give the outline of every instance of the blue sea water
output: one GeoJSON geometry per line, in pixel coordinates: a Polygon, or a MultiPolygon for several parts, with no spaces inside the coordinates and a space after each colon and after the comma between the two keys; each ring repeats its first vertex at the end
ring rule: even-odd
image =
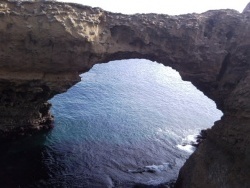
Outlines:
{"type": "Polygon", "coordinates": [[[200,130],[211,127],[216,120],[220,119],[222,113],[216,109],[214,102],[207,98],[190,83],[182,81],[178,73],[174,70],[157,63],[146,60],[133,59],[133,60],[112,61],[108,63],[95,65],[89,72],[81,75],[82,81],[71,88],[65,93],[57,95],[50,101],[53,105],[52,112],[55,117],[55,128],[47,134],[40,135],[22,140],[6,145],[0,145],[3,152],[0,156],[1,165],[0,174],[0,184],[21,187],[131,187],[137,183],[152,185],[163,183],[176,178],[180,168],[194,149],[190,145],[182,146],[181,144],[193,139],[193,135],[198,134],[200,130]],[[10,181],[15,178],[15,182],[10,181]]]}

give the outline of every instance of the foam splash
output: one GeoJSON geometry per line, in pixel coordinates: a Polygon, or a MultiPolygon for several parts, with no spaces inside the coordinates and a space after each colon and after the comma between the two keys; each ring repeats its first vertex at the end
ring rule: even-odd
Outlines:
{"type": "Polygon", "coordinates": [[[196,148],[194,146],[190,145],[185,145],[185,146],[178,144],[177,147],[178,148],[181,150],[185,151],[189,153],[193,153],[194,152],[196,148]]]}
{"type": "Polygon", "coordinates": [[[199,135],[194,134],[196,135],[188,135],[184,140],[183,138],[182,143],[177,145],[177,149],[178,148],[181,150],[185,151],[189,153],[193,153],[194,152],[196,148],[196,147],[194,146],[198,144],[197,140],[197,136],[199,135]]]}
{"type": "Polygon", "coordinates": [[[160,165],[151,165],[140,168],[133,170],[128,170],[128,172],[133,173],[141,173],[145,172],[154,173],[159,173],[163,171],[168,171],[166,170],[171,169],[171,165],[168,163],[164,163],[160,165]]]}

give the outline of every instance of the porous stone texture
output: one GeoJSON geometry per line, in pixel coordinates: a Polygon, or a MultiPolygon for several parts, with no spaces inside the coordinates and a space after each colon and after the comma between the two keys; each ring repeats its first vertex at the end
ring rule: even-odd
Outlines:
{"type": "Polygon", "coordinates": [[[73,85],[80,81],[79,74],[88,71],[95,63],[103,63],[113,60],[133,58],[143,58],[158,62],[176,69],[184,80],[190,81],[207,96],[216,102],[218,108],[223,111],[224,115],[208,132],[207,138],[187,161],[180,172],[176,187],[218,188],[237,187],[249,187],[250,183],[250,124],[250,21],[249,4],[242,14],[234,10],[226,10],[210,11],[200,14],[189,14],[177,16],[150,14],[144,14],[126,15],[107,12],[99,8],[93,8],[80,5],[55,2],[24,2],[0,1],[0,132],[1,138],[33,133],[33,132],[49,128],[53,119],[49,112],[50,104],[46,102],[56,94],[64,92],[73,85]]]}

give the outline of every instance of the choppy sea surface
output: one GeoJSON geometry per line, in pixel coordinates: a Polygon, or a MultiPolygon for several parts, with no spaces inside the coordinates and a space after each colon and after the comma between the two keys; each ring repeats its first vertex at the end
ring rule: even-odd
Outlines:
{"type": "Polygon", "coordinates": [[[182,146],[192,140],[201,130],[211,127],[216,120],[220,119],[222,113],[216,109],[214,102],[207,98],[190,83],[182,81],[178,73],[172,69],[152,61],[135,59],[131,60],[114,61],[104,64],[95,65],[90,71],[82,75],[82,81],[75,85],[65,93],[56,96],[50,101],[53,105],[52,112],[55,116],[54,129],[48,133],[27,138],[6,144],[0,144],[0,187],[94,187],[132,187],[137,183],[154,185],[169,181],[176,178],[180,168],[194,149],[191,145],[182,146]]]}

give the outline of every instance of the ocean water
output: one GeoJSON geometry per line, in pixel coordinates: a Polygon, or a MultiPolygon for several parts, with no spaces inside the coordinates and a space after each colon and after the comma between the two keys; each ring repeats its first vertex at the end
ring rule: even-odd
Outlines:
{"type": "Polygon", "coordinates": [[[131,60],[114,61],[104,64],[95,65],[89,72],[81,75],[83,80],[64,93],[58,95],[49,101],[53,104],[52,111],[55,117],[55,128],[48,133],[35,136],[6,144],[0,144],[1,153],[0,158],[0,187],[94,187],[131,187],[138,183],[154,185],[169,181],[177,177],[179,169],[194,150],[192,146],[188,144],[200,130],[211,127],[216,120],[220,119],[222,113],[216,109],[214,102],[208,99],[189,82],[182,81],[178,73],[174,70],[157,63],[146,60],[135,59],[131,60]]]}

